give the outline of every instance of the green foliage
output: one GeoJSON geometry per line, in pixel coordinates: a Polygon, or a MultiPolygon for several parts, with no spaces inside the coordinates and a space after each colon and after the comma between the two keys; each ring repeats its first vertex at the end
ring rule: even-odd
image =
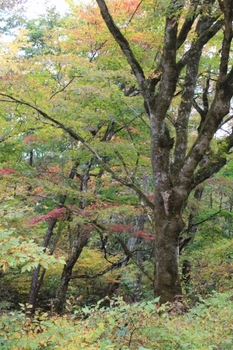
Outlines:
{"type": "Polygon", "coordinates": [[[62,264],[66,263],[63,258],[56,258],[51,255],[49,255],[45,252],[43,247],[39,247],[33,240],[26,240],[22,237],[16,237],[13,228],[8,231],[4,230],[0,230],[0,241],[1,247],[0,258],[0,262],[1,270],[5,273],[9,267],[15,269],[20,267],[22,273],[26,271],[30,271],[39,265],[45,268],[56,263],[62,264]]]}
{"type": "Polygon", "coordinates": [[[158,306],[158,299],[131,305],[126,304],[120,299],[112,300],[110,309],[99,309],[100,302],[93,308],[83,308],[82,312],[84,319],[78,319],[78,313],[71,317],[59,317],[46,314],[37,314],[32,322],[24,321],[23,313],[17,312],[2,315],[0,333],[2,349],[6,350],[23,349],[70,349],[125,349],[160,349],[164,350],[183,349],[199,350],[212,349],[231,349],[233,342],[231,320],[233,316],[233,301],[231,294],[224,293],[220,294],[215,293],[191,309],[184,312],[182,305],[178,303],[171,305],[158,306]]]}
{"type": "Polygon", "coordinates": [[[191,283],[185,287],[189,298],[193,300],[198,300],[199,296],[205,297],[207,295],[213,290],[220,292],[226,292],[232,288],[233,269],[232,262],[233,243],[231,239],[224,238],[215,236],[215,237],[202,236],[196,235],[195,241],[182,255],[182,260],[188,259],[191,264],[191,283]]]}

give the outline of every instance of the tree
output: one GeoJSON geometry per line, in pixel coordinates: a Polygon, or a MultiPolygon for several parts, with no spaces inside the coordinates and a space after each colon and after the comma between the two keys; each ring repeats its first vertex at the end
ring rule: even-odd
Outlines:
{"type": "Polygon", "coordinates": [[[151,160],[153,173],[154,185],[155,255],[155,268],[154,285],[155,295],[161,296],[161,302],[170,301],[182,294],[179,278],[178,261],[178,240],[184,226],[182,215],[190,193],[195,187],[220,169],[226,163],[227,155],[233,144],[233,134],[219,141],[218,148],[204,164],[201,162],[211,147],[211,142],[221,123],[228,114],[233,91],[233,69],[230,65],[229,58],[231,47],[233,6],[232,1],[228,0],[217,3],[213,1],[208,1],[203,5],[199,2],[170,1],[165,13],[166,21],[165,25],[162,57],[156,70],[152,71],[150,77],[146,78],[143,68],[137,60],[129,43],[115,23],[104,0],[97,0],[103,18],[109,30],[124,54],[136,78],[150,120],[151,140],[151,160]],[[198,92],[199,84],[198,78],[201,74],[201,61],[205,45],[218,33],[222,28],[223,34],[217,48],[221,52],[218,69],[215,73],[215,80],[213,84],[213,96],[207,95],[207,102],[203,98],[202,107],[199,103],[197,110],[202,114],[196,138],[188,149],[188,140],[189,122],[192,116],[195,96],[198,92]],[[182,95],[177,116],[172,116],[173,138],[169,129],[167,120],[171,114],[171,106],[178,91],[182,95]],[[195,38],[190,38],[191,29],[195,31],[195,38]],[[184,15],[188,7],[189,14],[184,20],[184,15]]]}
{"type": "MultiPolygon", "coordinates": [[[[67,146],[69,156],[80,153],[80,142],[86,149],[81,158],[86,162],[93,158],[92,177],[99,180],[106,171],[117,183],[127,187],[138,195],[142,208],[148,207],[154,213],[154,274],[153,279],[155,296],[160,296],[161,302],[171,301],[182,295],[179,274],[179,238],[184,228],[183,213],[192,190],[223,167],[226,163],[233,143],[233,137],[231,133],[226,137],[215,139],[215,134],[220,127],[231,118],[229,111],[233,90],[233,69],[229,63],[232,35],[232,5],[230,0],[218,3],[214,1],[185,3],[172,0],[168,5],[161,3],[159,14],[165,21],[156,17],[153,3],[129,1],[120,2],[111,1],[108,8],[103,0],[97,0],[103,18],[111,34],[121,49],[131,69],[125,72],[125,61],[119,57],[119,49],[111,40],[109,33],[105,30],[96,6],[90,5],[84,13],[81,26],[76,29],[73,21],[69,34],[73,40],[66,40],[68,33],[55,42],[62,50],[61,56],[40,56],[40,60],[34,57],[24,63],[26,68],[32,62],[33,74],[25,69],[21,76],[22,68],[17,74],[19,84],[24,83],[16,95],[12,81],[3,84],[2,100],[8,107],[10,102],[18,108],[9,107],[8,114],[21,113],[24,120],[29,120],[32,116],[43,123],[61,129],[79,144],[73,151],[67,146]],[[151,139],[151,161],[153,177],[153,200],[143,186],[143,177],[149,166],[147,143],[151,139]],[[108,130],[114,136],[119,135],[118,143],[110,144],[101,141],[108,130]],[[114,12],[117,19],[118,27],[110,15],[109,9],[114,12]],[[78,55],[74,53],[74,43],[79,46],[78,55]],[[164,29],[164,39],[162,43],[159,36],[164,29]],[[149,118],[142,113],[144,107],[149,118]],[[86,28],[80,34],[80,28],[86,28]],[[134,126],[138,132],[133,133],[134,126]]],[[[125,254],[132,255],[125,244],[121,242],[125,254]]],[[[141,238],[146,235],[141,233],[141,238]]]]}
{"type": "Polygon", "coordinates": [[[0,32],[5,34],[9,34],[10,31],[21,24],[23,20],[23,12],[25,5],[26,0],[5,0],[0,2],[0,32]]]}
{"type": "MultiPolygon", "coordinates": [[[[48,117],[56,110],[57,118],[64,121],[64,117],[70,119],[73,131],[78,127],[89,141],[93,143],[105,160],[104,164],[110,164],[110,168],[117,167],[121,164],[127,173],[129,164],[133,169],[131,173],[134,177],[139,168],[138,163],[141,142],[144,149],[143,153],[144,160],[140,159],[144,173],[149,164],[148,155],[145,148],[145,136],[148,132],[148,127],[140,135],[138,131],[143,124],[147,125],[141,114],[144,106],[137,108],[137,97],[129,103],[126,96],[122,96],[118,86],[123,84],[128,77],[118,77],[118,72],[110,71],[106,73],[111,80],[112,90],[107,81],[100,90],[103,79],[101,71],[104,63],[94,62],[95,50],[91,53],[92,42],[82,43],[77,57],[76,48],[70,40],[55,40],[50,50],[46,50],[51,42],[58,37],[62,38],[68,33],[60,32],[58,25],[50,27],[45,20],[41,22],[44,26],[44,30],[39,34],[44,46],[35,45],[33,22],[29,22],[28,39],[19,35],[16,41],[17,46],[14,50],[14,59],[20,58],[22,65],[19,73],[17,63],[4,67],[6,71],[11,71],[12,77],[18,75],[19,81],[24,78],[24,87],[18,85],[19,96],[24,92],[28,100],[34,95],[37,101],[35,105],[40,105],[44,109],[46,103],[49,111],[48,117]],[[21,42],[23,49],[28,41],[32,46],[23,55],[17,51],[21,42]],[[61,55],[57,56],[53,53],[59,53],[59,46],[63,47],[61,55]],[[110,143],[113,137],[118,138],[118,142],[110,143]],[[70,118],[71,110],[75,117],[70,118]],[[137,151],[134,143],[137,138],[137,151]]],[[[42,198],[48,196],[61,206],[66,202],[76,207],[76,215],[70,214],[67,226],[71,226],[71,219],[73,227],[67,229],[70,233],[68,254],[56,300],[56,309],[60,311],[64,303],[67,289],[73,268],[81,251],[80,246],[86,244],[87,234],[82,238],[80,232],[86,230],[85,224],[97,217],[97,209],[102,222],[118,211],[115,217],[121,219],[120,210],[124,210],[124,200],[130,202],[126,195],[119,204],[113,203],[103,204],[103,210],[98,205],[99,198],[107,201],[111,192],[111,200],[117,201],[119,184],[111,184],[112,179],[106,181],[107,186],[103,186],[102,177],[105,171],[98,159],[96,159],[96,153],[92,154],[62,133],[57,128],[49,142],[49,137],[51,130],[47,121],[41,126],[30,125],[30,111],[23,108],[22,100],[15,108],[4,110],[7,116],[11,114],[14,118],[16,111],[21,116],[24,127],[24,158],[28,159],[30,167],[26,174],[33,173],[34,180],[29,179],[32,195],[37,182],[42,182],[50,191],[38,192],[38,201],[44,204],[42,198]],[[70,165],[70,161],[78,158],[77,167],[73,173],[76,182],[72,185],[71,178],[67,179],[67,170],[70,165]],[[77,210],[79,206],[82,210],[93,200],[92,217],[84,219],[77,210]],[[59,174],[53,177],[49,176],[54,164],[59,174]],[[97,179],[88,192],[88,181],[97,179]],[[76,194],[77,182],[79,183],[80,194],[76,194]],[[108,213],[104,219],[103,211],[108,208],[108,213]],[[77,215],[82,223],[78,222],[77,215]]],[[[34,272],[29,297],[29,303],[34,311],[39,290],[43,280],[44,272],[38,267],[34,272]]],[[[51,239],[56,242],[54,229],[56,224],[56,218],[52,217],[42,245],[54,250],[51,246],[51,239]]],[[[16,89],[9,80],[2,83],[9,92],[16,89]]],[[[130,206],[129,215],[134,220],[132,213],[138,211],[130,206]]],[[[50,210],[43,218],[51,216],[50,210]]],[[[125,233],[126,241],[131,232],[125,233]]],[[[115,239],[115,245],[119,245],[119,240],[115,239]]],[[[107,50],[113,48],[109,44],[107,50]]],[[[78,34],[70,32],[74,36],[78,34]]],[[[102,255],[107,254],[103,250],[102,255]]]]}
{"type": "Polygon", "coordinates": [[[187,202],[190,192],[199,184],[219,170],[226,162],[228,153],[233,145],[233,134],[219,141],[218,150],[209,157],[208,162],[200,163],[211,149],[211,142],[221,123],[228,114],[233,93],[233,69],[230,65],[229,58],[231,48],[232,34],[233,4],[230,0],[217,2],[213,1],[201,2],[170,1],[165,12],[166,20],[165,24],[162,56],[157,69],[153,70],[148,78],[145,76],[144,69],[137,59],[129,42],[115,23],[104,0],[97,0],[103,18],[109,30],[124,54],[136,78],[140,92],[143,96],[145,107],[150,118],[151,140],[151,159],[153,174],[155,195],[154,200],[155,240],[155,264],[154,287],[155,295],[161,296],[161,302],[170,301],[182,294],[179,278],[178,261],[178,240],[184,226],[182,214],[187,202]],[[204,54],[205,45],[218,33],[221,28],[224,34],[219,38],[217,49],[220,53],[218,69],[214,72],[215,78],[212,83],[213,97],[208,91],[206,101],[203,96],[202,107],[199,103],[197,109],[201,117],[197,131],[197,135],[192,145],[188,148],[188,124],[196,104],[195,96],[198,92],[202,66],[201,59],[204,54]],[[171,112],[172,102],[179,91],[181,98],[177,116],[172,116],[172,130],[174,134],[173,139],[167,121],[171,112]],[[195,31],[195,38],[191,36],[191,31],[195,31]]]}

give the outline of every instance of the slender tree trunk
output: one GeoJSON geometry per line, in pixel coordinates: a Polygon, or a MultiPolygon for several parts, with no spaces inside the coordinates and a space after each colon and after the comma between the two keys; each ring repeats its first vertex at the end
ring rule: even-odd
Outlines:
{"type": "Polygon", "coordinates": [[[73,268],[82,252],[83,249],[87,244],[89,237],[89,228],[84,226],[76,227],[77,233],[73,233],[71,229],[70,236],[70,244],[68,256],[66,260],[66,265],[64,266],[59,286],[56,294],[56,298],[53,305],[56,312],[61,313],[66,300],[66,295],[68,287],[72,273],[73,268]]]}
{"type": "MultiPolygon", "coordinates": [[[[195,206],[192,208],[191,206],[191,211],[189,215],[188,222],[188,227],[187,232],[190,233],[194,234],[197,230],[197,226],[195,224],[195,217],[197,216],[198,212],[198,211],[195,206]]],[[[195,189],[194,196],[195,199],[199,202],[200,202],[203,194],[204,189],[204,185],[203,184],[201,185],[195,189]]]]}
{"type": "MultiPolygon", "coordinates": [[[[42,285],[45,274],[45,270],[41,271],[41,266],[39,265],[33,270],[32,280],[30,288],[28,300],[28,304],[26,310],[26,315],[31,318],[35,314],[36,304],[39,292],[42,285]]],[[[49,224],[48,228],[44,237],[44,240],[42,245],[45,249],[49,246],[54,230],[58,220],[56,219],[52,219],[49,224]]],[[[73,166],[70,172],[69,177],[70,179],[74,179],[79,164],[78,160],[73,166]]],[[[63,206],[66,200],[66,195],[62,195],[60,199],[60,205],[63,206]]],[[[50,251],[51,255],[56,247],[54,245],[50,251]]]]}
{"type": "MultiPolygon", "coordinates": [[[[26,309],[26,313],[28,317],[32,317],[33,316],[35,312],[37,299],[38,297],[39,291],[43,282],[44,274],[45,276],[45,270],[44,272],[43,270],[41,274],[41,267],[39,264],[34,270],[33,272],[29,295],[28,300],[28,305],[26,309]]],[[[49,244],[54,229],[56,225],[57,221],[56,219],[52,219],[47,230],[46,234],[44,238],[43,244],[42,246],[46,248],[49,244]]]]}
{"type": "MultiPolygon", "coordinates": [[[[133,294],[133,298],[134,302],[136,302],[140,301],[141,293],[142,271],[141,273],[141,271],[136,274],[136,281],[134,287],[133,294]]],[[[136,217],[136,227],[143,231],[144,229],[144,225],[146,220],[145,218],[145,214],[143,213],[140,214],[140,215],[136,217]]],[[[142,251],[139,249],[136,254],[136,258],[139,265],[142,265],[143,263],[142,255],[142,251]]],[[[143,240],[138,238],[137,241],[138,245],[141,241],[141,244],[143,244],[143,240]]]]}
{"type": "Polygon", "coordinates": [[[33,160],[34,156],[33,158],[34,154],[32,149],[29,153],[29,165],[32,166],[33,166],[33,162],[34,158],[33,160]]]}
{"type": "MultiPolygon", "coordinates": [[[[66,295],[69,283],[73,268],[77,261],[84,247],[87,244],[89,235],[88,230],[88,225],[82,225],[81,227],[77,226],[74,228],[69,227],[69,250],[68,255],[65,266],[64,266],[59,286],[58,287],[56,295],[56,298],[54,302],[54,307],[55,311],[59,313],[62,312],[64,304],[66,299],[66,295]]],[[[77,174],[81,182],[80,187],[80,192],[84,195],[87,191],[88,182],[90,178],[90,170],[92,165],[93,157],[88,163],[87,161],[86,167],[82,175],[77,174]]],[[[87,204],[87,201],[85,195],[81,199],[79,205],[80,209],[84,209],[87,204]]]]}
{"type": "MultiPolygon", "coordinates": [[[[79,231],[74,236],[70,235],[70,245],[68,257],[66,260],[66,264],[63,269],[60,283],[58,288],[54,305],[55,310],[59,313],[62,312],[64,304],[66,299],[66,295],[72,273],[73,268],[77,261],[84,247],[87,245],[89,237],[89,230],[88,225],[82,225],[81,227],[77,226],[75,229],[79,231]]],[[[79,206],[82,210],[87,206],[87,200],[85,194],[88,188],[88,182],[90,178],[90,172],[91,168],[94,158],[91,158],[86,164],[83,174],[77,174],[81,182],[80,187],[80,191],[83,195],[83,197],[80,201],[79,206]]],[[[111,123],[108,127],[103,138],[102,137],[102,142],[106,141],[110,141],[115,132],[114,130],[115,126],[115,123],[111,123]]],[[[96,132],[91,135],[95,136],[96,132]]],[[[101,171],[100,173],[101,177],[102,175],[101,171]]]]}

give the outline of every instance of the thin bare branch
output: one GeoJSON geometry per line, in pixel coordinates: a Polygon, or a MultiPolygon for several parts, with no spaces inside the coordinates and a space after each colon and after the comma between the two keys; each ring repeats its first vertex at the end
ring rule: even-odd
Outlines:
{"type": "MultiPolygon", "coordinates": [[[[49,99],[48,101],[52,100],[53,97],[62,92],[71,84],[76,77],[75,75],[74,77],[72,77],[70,81],[66,84],[65,83],[65,87],[64,85],[63,88],[57,91],[53,94],[52,95],[49,99]]],[[[84,76],[79,76],[82,77],[84,76]]]]}
{"type": "Polygon", "coordinates": [[[104,275],[110,271],[111,271],[115,268],[122,266],[122,264],[128,259],[123,259],[114,263],[103,270],[93,275],[87,274],[80,274],[76,271],[74,271],[72,275],[69,278],[69,280],[73,279],[77,279],[77,278],[81,279],[83,278],[90,279],[94,279],[100,277],[104,275]]]}
{"type": "Polygon", "coordinates": [[[128,22],[129,24],[133,19],[133,18],[135,15],[137,11],[141,5],[144,0],[141,0],[136,7],[136,8],[130,18],[128,22]]]}

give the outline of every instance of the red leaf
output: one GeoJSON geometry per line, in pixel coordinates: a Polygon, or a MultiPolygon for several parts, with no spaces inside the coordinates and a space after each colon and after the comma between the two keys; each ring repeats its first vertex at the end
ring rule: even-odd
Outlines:
{"type": "Polygon", "coordinates": [[[17,173],[15,172],[17,171],[12,168],[4,168],[0,169],[0,176],[12,174],[17,173]]]}
{"type": "Polygon", "coordinates": [[[29,221],[29,225],[34,225],[42,221],[50,221],[51,219],[55,219],[60,220],[58,219],[63,219],[65,218],[66,210],[63,206],[62,208],[57,208],[51,211],[44,215],[40,215],[36,217],[29,221]]]}
{"type": "Polygon", "coordinates": [[[117,225],[110,226],[109,229],[110,232],[122,232],[129,231],[132,227],[131,225],[115,224],[117,225]]]}
{"type": "Polygon", "coordinates": [[[36,136],[32,134],[28,135],[28,136],[24,138],[23,142],[24,144],[28,144],[37,140],[36,136]]]}
{"type": "Polygon", "coordinates": [[[141,230],[140,230],[133,232],[132,235],[138,238],[140,238],[144,239],[148,241],[153,240],[155,239],[155,235],[151,234],[152,233],[145,232],[141,230]]]}
{"type": "Polygon", "coordinates": [[[149,200],[154,200],[154,193],[150,194],[148,194],[147,197],[149,200]]]}

